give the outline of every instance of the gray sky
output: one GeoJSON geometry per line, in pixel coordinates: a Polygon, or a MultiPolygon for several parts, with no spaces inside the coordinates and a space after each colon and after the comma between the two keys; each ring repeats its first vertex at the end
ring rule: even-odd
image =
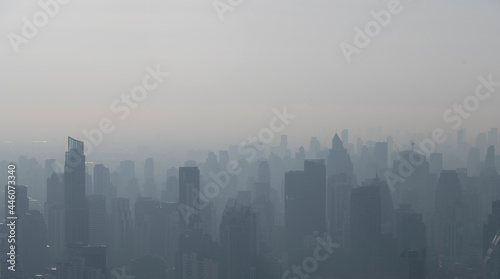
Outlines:
{"type": "MultiPolygon", "coordinates": [[[[81,130],[96,128],[102,117],[109,117],[116,125],[116,130],[105,138],[102,149],[113,145],[156,145],[209,148],[238,143],[267,126],[273,109],[285,106],[298,117],[284,130],[292,142],[307,144],[311,135],[325,139],[347,127],[356,135],[366,135],[367,130],[382,127],[387,134],[400,130],[427,132],[436,127],[448,129],[452,126],[441,119],[443,112],[474,92],[478,76],[492,74],[495,80],[500,80],[500,2],[491,0],[401,0],[403,9],[360,54],[354,55],[352,63],[348,64],[339,47],[340,42],[352,43],[356,26],[362,27],[372,19],[369,11],[385,9],[387,1],[359,0],[245,0],[221,22],[210,0],[137,0],[72,0],[15,55],[7,37],[8,32],[21,33],[23,15],[29,18],[40,9],[36,1],[2,0],[0,4],[0,91],[3,97],[0,103],[0,121],[3,131],[0,135],[0,151],[12,148],[13,144],[55,140],[62,144],[68,135],[81,139],[81,130]],[[111,102],[141,83],[146,67],[158,64],[172,75],[122,122],[110,109],[111,102]]],[[[462,126],[473,131],[485,130],[498,125],[500,91],[481,105],[462,126]]]]}

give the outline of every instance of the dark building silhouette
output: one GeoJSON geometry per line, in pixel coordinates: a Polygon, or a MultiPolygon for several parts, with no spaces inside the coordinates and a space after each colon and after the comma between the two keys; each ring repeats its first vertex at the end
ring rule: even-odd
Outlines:
{"type": "Polygon", "coordinates": [[[323,160],[306,160],[304,163],[304,171],[293,171],[285,173],[285,223],[286,241],[287,249],[291,251],[301,249],[302,245],[302,238],[307,235],[313,235],[315,232],[321,234],[326,233],[326,167],[323,160]]]}
{"type": "Polygon", "coordinates": [[[223,214],[222,221],[220,227],[220,243],[223,251],[220,278],[225,279],[239,278],[244,279],[256,279],[256,262],[258,253],[257,236],[257,216],[249,206],[243,206],[237,203],[235,199],[230,199],[227,204],[223,214]]]}
{"type": "Polygon", "coordinates": [[[85,165],[84,146],[83,142],[74,139],[70,137],[68,139],[68,152],[66,152],[66,157],[64,174],[65,196],[65,236],[66,248],[70,248],[70,244],[87,244],[87,230],[86,221],[85,198],[85,165]]]}
{"type": "Polygon", "coordinates": [[[115,266],[125,265],[132,255],[133,239],[132,219],[130,209],[129,200],[124,198],[117,198],[112,200],[111,222],[110,248],[110,261],[114,267],[115,266]]]}
{"type": "Polygon", "coordinates": [[[110,173],[108,168],[107,168],[102,164],[96,164],[94,167],[94,189],[93,193],[96,195],[101,195],[107,197],[106,202],[108,203],[110,202],[111,186],[110,173]]]}
{"type": "Polygon", "coordinates": [[[145,162],[144,171],[144,196],[148,197],[157,198],[158,193],[157,192],[157,188],[154,177],[154,162],[152,158],[148,158],[145,162]]]}
{"type": "Polygon", "coordinates": [[[411,205],[401,204],[396,212],[396,253],[402,253],[405,251],[419,251],[425,249],[427,245],[426,230],[426,226],[423,221],[423,215],[416,213],[411,209],[411,205]]]}
{"type": "Polygon", "coordinates": [[[445,261],[452,261],[458,256],[463,255],[465,247],[465,238],[467,231],[466,216],[467,212],[463,200],[462,188],[456,171],[442,171],[438,183],[436,190],[435,222],[433,226],[435,230],[432,234],[433,239],[430,240],[434,243],[433,251],[443,256],[445,261]]]}
{"type": "Polygon", "coordinates": [[[377,185],[378,186],[365,186],[352,189],[350,201],[350,248],[353,261],[365,264],[371,258],[379,257],[380,251],[380,244],[382,239],[381,230],[382,217],[381,192],[381,187],[377,185]]]}
{"type": "Polygon", "coordinates": [[[328,156],[328,169],[327,174],[328,176],[341,174],[342,173],[352,176],[354,175],[353,166],[349,155],[344,147],[341,139],[340,139],[336,133],[332,141],[332,148],[328,156]]]}
{"type": "MultiPolygon", "coordinates": [[[[200,183],[200,173],[198,167],[180,167],[179,170],[179,200],[180,206],[184,206],[187,207],[187,210],[195,209],[199,208],[200,200],[199,201],[200,183]]],[[[191,220],[185,219],[189,216],[180,214],[179,219],[179,223],[181,231],[185,229],[190,221],[191,220]]],[[[190,219],[192,215],[191,214],[189,217],[190,219]]]]}
{"type": "Polygon", "coordinates": [[[426,253],[425,248],[421,250],[405,250],[400,254],[399,259],[399,270],[398,279],[423,279],[427,278],[426,275],[426,253]]]}
{"type": "Polygon", "coordinates": [[[259,162],[258,169],[258,173],[257,180],[255,183],[255,200],[262,198],[263,199],[271,201],[270,200],[270,172],[269,163],[266,161],[261,161],[263,162],[259,162]]]}
{"type": "Polygon", "coordinates": [[[350,203],[351,190],[355,185],[354,178],[347,174],[344,173],[328,177],[327,200],[327,209],[328,231],[334,242],[341,243],[347,246],[348,244],[349,221],[350,203]]]}
{"type": "Polygon", "coordinates": [[[88,244],[92,246],[97,246],[106,245],[107,226],[106,219],[106,200],[104,196],[100,195],[91,195],[86,198],[87,224],[87,234],[88,244]]]}
{"type": "Polygon", "coordinates": [[[41,212],[37,210],[30,210],[18,218],[17,237],[17,247],[19,255],[19,259],[21,260],[25,276],[32,277],[43,272],[47,262],[47,256],[48,254],[47,247],[46,228],[45,221],[41,212]]]}

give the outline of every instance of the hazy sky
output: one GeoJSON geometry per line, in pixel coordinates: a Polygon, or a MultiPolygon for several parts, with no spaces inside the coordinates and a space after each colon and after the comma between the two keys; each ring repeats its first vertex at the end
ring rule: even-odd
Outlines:
{"type": "MultiPolygon", "coordinates": [[[[356,135],[381,127],[388,132],[397,130],[426,131],[439,127],[448,129],[452,126],[442,120],[443,112],[473,93],[479,75],[493,74],[494,80],[500,80],[500,2],[491,0],[401,0],[403,9],[360,54],[354,55],[352,63],[348,64],[339,47],[340,42],[353,43],[355,26],[364,27],[372,18],[369,11],[385,9],[388,1],[360,0],[245,0],[221,22],[210,0],[137,0],[72,0],[16,54],[13,50],[7,37],[8,32],[21,33],[22,17],[30,18],[41,9],[35,1],[3,0],[0,4],[0,121],[3,131],[0,135],[0,150],[22,142],[55,140],[64,144],[67,135],[82,139],[81,130],[96,128],[102,117],[109,117],[116,125],[116,130],[105,138],[102,149],[113,145],[155,145],[212,147],[216,144],[237,144],[267,126],[273,109],[285,106],[298,117],[284,130],[292,142],[308,142],[310,136],[318,136],[323,140],[347,127],[356,135]],[[158,64],[171,75],[122,122],[110,109],[111,102],[140,84],[146,74],[145,67],[158,64]]],[[[485,102],[462,126],[473,130],[485,130],[498,125],[500,98],[500,91],[485,102]]]]}

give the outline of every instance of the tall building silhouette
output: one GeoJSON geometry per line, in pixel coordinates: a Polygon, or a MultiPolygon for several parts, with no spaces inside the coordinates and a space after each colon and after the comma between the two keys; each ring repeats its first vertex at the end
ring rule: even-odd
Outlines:
{"type": "Polygon", "coordinates": [[[133,239],[132,232],[133,232],[132,225],[132,219],[130,209],[129,200],[124,198],[116,198],[112,200],[111,221],[111,226],[110,258],[112,265],[116,266],[125,265],[129,260],[132,255],[132,243],[133,239]]]}
{"type": "Polygon", "coordinates": [[[86,202],[88,235],[87,237],[89,245],[94,246],[106,245],[107,226],[106,219],[106,200],[104,196],[100,195],[91,195],[86,198],[86,202]]]}
{"type": "Polygon", "coordinates": [[[373,186],[365,186],[352,189],[350,200],[350,248],[353,261],[358,262],[361,264],[366,264],[370,259],[378,256],[380,251],[382,214],[381,195],[381,187],[377,185],[373,186]]]}
{"type": "Polygon", "coordinates": [[[107,196],[108,194],[111,182],[110,181],[110,174],[109,169],[104,166],[103,164],[96,164],[94,167],[94,177],[93,175],[94,183],[94,189],[93,193],[97,195],[102,195],[107,196]]]}
{"type": "Polygon", "coordinates": [[[332,141],[332,148],[328,156],[328,162],[327,160],[328,167],[327,176],[336,175],[343,173],[352,176],[354,175],[353,165],[350,156],[344,146],[342,141],[336,133],[332,141]]]}
{"type": "Polygon", "coordinates": [[[158,199],[157,196],[158,195],[154,175],[154,162],[152,158],[148,158],[145,162],[144,171],[144,196],[153,198],[158,199]]]}
{"type": "Polygon", "coordinates": [[[66,248],[70,248],[71,244],[87,244],[87,228],[86,224],[85,195],[85,166],[84,143],[69,137],[68,140],[68,150],[66,153],[64,176],[65,194],[65,236],[66,248]]]}
{"type": "Polygon", "coordinates": [[[466,213],[466,209],[463,202],[463,197],[462,188],[456,171],[445,170],[441,172],[436,191],[435,220],[434,226],[435,230],[432,234],[433,239],[430,240],[434,243],[434,251],[443,255],[446,261],[452,261],[458,256],[463,255],[464,249],[464,237],[467,232],[465,223],[466,213]]]}
{"type": "Polygon", "coordinates": [[[223,250],[220,278],[225,279],[239,278],[240,279],[257,279],[255,276],[256,258],[258,254],[257,245],[257,216],[249,206],[243,206],[237,203],[235,199],[230,199],[227,204],[222,217],[222,221],[220,227],[220,242],[223,250]]]}
{"type": "Polygon", "coordinates": [[[255,183],[255,198],[256,200],[262,198],[270,201],[270,172],[269,163],[266,161],[260,161],[258,167],[258,171],[257,180],[255,183]]]}
{"type": "Polygon", "coordinates": [[[304,163],[304,171],[293,171],[285,173],[285,227],[287,248],[291,250],[301,249],[302,237],[309,235],[313,235],[315,232],[321,234],[325,233],[327,224],[326,215],[326,167],[323,160],[306,160],[304,163]]]}
{"type": "MultiPolygon", "coordinates": [[[[179,201],[180,205],[185,206],[191,209],[199,208],[198,203],[199,205],[200,179],[200,173],[198,167],[180,167],[179,170],[179,201]]],[[[183,215],[180,214],[179,218],[179,223],[181,231],[186,228],[190,220],[185,220],[183,215]]]]}

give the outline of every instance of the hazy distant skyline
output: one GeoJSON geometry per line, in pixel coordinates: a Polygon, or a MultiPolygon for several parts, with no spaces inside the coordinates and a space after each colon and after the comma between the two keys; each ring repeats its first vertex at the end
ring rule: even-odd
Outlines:
{"type": "MultiPolygon", "coordinates": [[[[355,26],[363,27],[372,18],[369,11],[385,9],[387,1],[244,1],[221,22],[210,1],[71,1],[16,55],[6,37],[9,32],[20,33],[23,15],[29,18],[41,8],[33,3],[9,0],[0,2],[0,88],[3,97],[0,113],[2,126],[6,132],[0,135],[0,149],[10,148],[6,142],[58,141],[63,143],[68,135],[83,140],[81,130],[96,128],[103,116],[116,120],[116,131],[106,136],[102,148],[117,144],[121,146],[154,145],[160,140],[164,145],[200,148],[239,143],[268,124],[273,108],[286,107],[298,117],[282,133],[289,135],[290,142],[307,144],[312,135],[324,140],[347,127],[353,135],[382,126],[387,135],[395,130],[427,132],[439,126],[450,131],[451,125],[442,120],[443,112],[473,93],[479,76],[493,75],[494,80],[500,80],[500,37],[500,3],[493,1],[401,1],[404,8],[369,46],[348,65],[339,48],[341,41],[352,42],[355,26]],[[122,122],[110,110],[111,102],[141,82],[146,67],[158,64],[172,75],[122,122]]],[[[500,94],[494,94],[462,125],[473,133],[486,130],[497,125],[500,94]]]]}

